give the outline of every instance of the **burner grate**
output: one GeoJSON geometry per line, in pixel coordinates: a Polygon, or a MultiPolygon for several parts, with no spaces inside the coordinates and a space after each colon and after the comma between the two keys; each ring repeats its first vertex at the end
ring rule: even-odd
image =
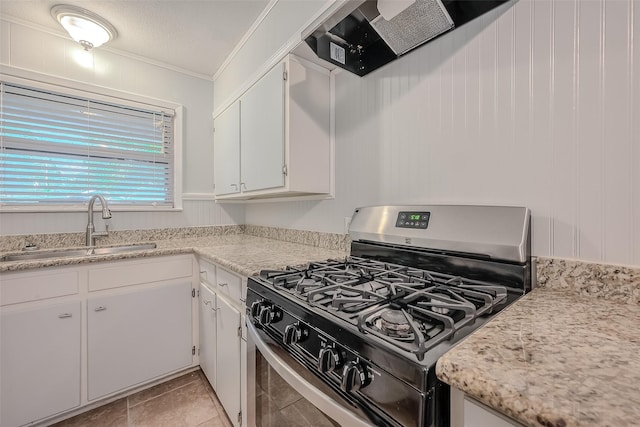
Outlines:
{"type": "Polygon", "coordinates": [[[389,286],[379,282],[373,281],[369,281],[360,284],[360,287],[349,286],[344,284],[338,284],[314,290],[307,294],[307,301],[312,305],[322,307],[326,309],[331,308],[347,313],[356,313],[372,305],[388,300],[388,296],[390,291],[389,286]]]}
{"type": "Polygon", "coordinates": [[[456,276],[357,257],[350,257],[344,260],[331,260],[324,262],[315,262],[277,272],[267,272],[262,276],[276,288],[285,291],[304,303],[347,321],[364,333],[374,335],[391,344],[414,354],[421,360],[429,349],[446,340],[451,339],[458,330],[471,323],[479,316],[492,313],[496,308],[507,302],[507,291],[506,287],[456,276]]]}

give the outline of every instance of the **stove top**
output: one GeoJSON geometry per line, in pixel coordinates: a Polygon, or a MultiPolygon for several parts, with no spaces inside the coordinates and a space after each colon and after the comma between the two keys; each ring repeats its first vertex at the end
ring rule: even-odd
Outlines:
{"type": "Polygon", "coordinates": [[[345,259],[310,263],[304,266],[290,267],[283,271],[263,271],[260,277],[277,289],[296,298],[301,302],[357,326],[360,332],[374,335],[397,347],[401,351],[412,352],[421,360],[428,350],[443,341],[453,337],[457,330],[473,322],[477,317],[494,312],[507,302],[507,287],[446,274],[352,256],[345,259]]]}

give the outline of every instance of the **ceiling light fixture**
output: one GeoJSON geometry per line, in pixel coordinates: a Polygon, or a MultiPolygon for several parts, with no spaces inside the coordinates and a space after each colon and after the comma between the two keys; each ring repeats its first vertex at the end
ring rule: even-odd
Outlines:
{"type": "Polygon", "coordinates": [[[115,38],[117,34],[115,27],[101,17],[88,10],[78,7],[70,5],[54,5],[51,10],[51,14],[66,30],[73,39],[82,45],[85,50],[100,46],[105,43],[115,38]]]}

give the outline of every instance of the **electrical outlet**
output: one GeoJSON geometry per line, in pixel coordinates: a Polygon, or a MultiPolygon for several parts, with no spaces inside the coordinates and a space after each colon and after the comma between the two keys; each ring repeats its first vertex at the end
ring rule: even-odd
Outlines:
{"type": "Polygon", "coordinates": [[[351,221],[352,218],[350,217],[344,217],[344,233],[347,234],[348,234],[349,230],[349,228],[351,221]]]}

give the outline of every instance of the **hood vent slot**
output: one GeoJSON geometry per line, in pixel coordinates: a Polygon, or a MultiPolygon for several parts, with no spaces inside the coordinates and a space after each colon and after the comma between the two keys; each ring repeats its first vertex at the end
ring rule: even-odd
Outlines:
{"type": "Polygon", "coordinates": [[[440,0],[416,0],[413,4],[389,20],[380,15],[371,21],[371,24],[381,37],[398,56],[453,28],[453,21],[440,0]]]}

